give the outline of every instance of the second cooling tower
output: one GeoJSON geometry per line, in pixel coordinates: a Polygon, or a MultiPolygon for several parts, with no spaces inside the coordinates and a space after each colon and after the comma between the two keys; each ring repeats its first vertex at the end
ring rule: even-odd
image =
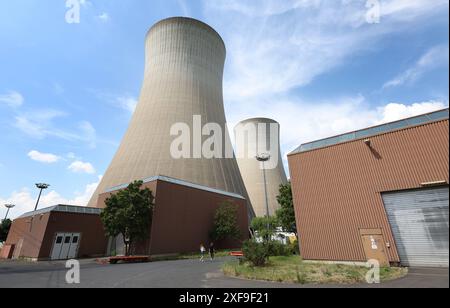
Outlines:
{"type": "Polygon", "coordinates": [[[280,145],[280,127],[279,123],[271,119],[263,118],[253,118],[241,122],[235,127],[236,147],[236,152],[239,168],[254,211],[257,217],[262,217],[268,215],[273,216],[279,207],[277,200],[280,185],[288,183],[282,160],[280,145]],[[257,159],[265,156],[269,160],[263,163],[257,159]],[[266,195],[265,186],[267,189],[267,194],[268,210],[266,203],[266,195]]]}
{"type": "MultiPolygon", "coordinates": [[[[222,140],[229,140],[223,103],[222,82],[226,51],[224,43],[216,31],[207,25],[194,19],[177,17],[161,21],[151,28],[147,35],[146,42],[145,75],[138,104],[128,129],[117,152],[92,198],[88,206],[105,206],[97,203],[98,195],[116,186],[151,177],[162,175],[247,197],[245,187],[234,155],[213,158],[195,157],[174,158],[171,148],[176,137],[170,134],[173,126],[178,123],[190,128],[191,140],[196,138],[203,142],[209,137],[195,135],[195,118],[200,119],[203,125],[210,122],[222,129],[222,140]]],[[[188,151],[199,151],[193,145],[188,151]]]]}

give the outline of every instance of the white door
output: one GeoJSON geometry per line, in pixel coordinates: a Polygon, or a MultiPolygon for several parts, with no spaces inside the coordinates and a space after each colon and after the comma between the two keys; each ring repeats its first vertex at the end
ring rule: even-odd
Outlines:
{"type": "Polygon", "coordinates": [[[64,240],[65,233],[57,233],[53,247],[51,258],[53,260],[59,260],[64,240]]]}
{"type": "Polygon", "coordinates": [[[72,238],[72,234],[70,233],[65,233],[64,236],[63,244],[61,250],[61,252],[59,258],[60,260],[64,260],[68,259],[70,249],[72,238]]]}
{"type": "Polygon", "coordinates": [[[79,233],[76,233],[72,234],[71,242],[68,255],[68,259],[74,259],[77,257],[80,240],[80,235],[79,233]]]}
{"type": "Polygon", "coordinates": [[[79,243],[80,245],[81,233],[57,233],[53,247],[51,258],[53,260],[60,260],[73,259],[77,257],[78,253],[79,243]]]}

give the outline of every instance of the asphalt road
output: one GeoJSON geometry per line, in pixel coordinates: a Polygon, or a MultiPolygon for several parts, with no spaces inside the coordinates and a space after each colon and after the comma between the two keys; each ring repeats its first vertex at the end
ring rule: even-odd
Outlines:
{"type": "Polygon", "coordinates": [[[96,263],[92,260],[85,260],[81,261],[80,285],[68,285],[65,279],[66,273],[65,262],[48,262],[32,263],[5,261],[0,262],[0,288],[64,288],[71,287],[94,288],[223,288],[259,288],[340,287],[356,287],[429,288],[439,287],[448,288],[449,284],[448,269],[411,269],[409,275],[402,279],[379,285],[372,285],[336,286],[330,285],[310,286],[304,286],[293,284],[284,284],[254,281],[230,278],[226,277],[221,273],[220,268],[225,259],[219,259],[213,262],[201,263],[197,260],[165,261],[150,263],[133,264],[101,265],[96,263]]]}

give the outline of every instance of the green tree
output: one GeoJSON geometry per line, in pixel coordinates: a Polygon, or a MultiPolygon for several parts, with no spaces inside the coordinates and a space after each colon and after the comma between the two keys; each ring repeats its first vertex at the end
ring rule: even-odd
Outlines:
{"type": "Polygon", "coordinates": [[[263,217],[257,217],[252,220],[251,224],[251,228],[255,231],[256,231],[257,235],[263,239],[267,242],[271,240],[276,233],[277,229],[279,225],[277,218],[277,217],[272,216],[268,217],[267,216],[263,217]]]}
{"type": "Polygon", "coordinates": [[[279,222],[281,227],[282,227],[283,231],[288,232],[295,233],[297,237],[297,231],[295,213],[293,201],[291,183],[289,182],[288,184],[284,184],[280,185],[279,194],[277,197],[277,200],[281,207],[276,213],[279,222]]]}
{"type": "Polygon", "coordinates": [[[4,220],[2,220],[0,224],[0,242],[2,242],[6,241],[10,228],[12,224],[12,221],[8,219],[4,220]]]}
{"type": "Polygon", "coordinates": [[[154,204],[154,197],[152,192],[148,188],[142,189],[143,181],[137,181],[132,183],[125,189],[118,192],[110,197],[105,201],[106,207],[101,214],[101,218],[105,229],[108,236],[115,237],[122,235],[125,246],[126,256],[130,255],[132,246],[137,241],[148,239],[153,214],[154,204]]]}
{"type": "Polygon", "coordinates": [[[225,201],[220,205],[215,214],[213,228],[210,233],[211,240],[218,241],[226,239],[240,239],[242,234],[238,225],[238,216],[237,205],[229,201],[225,201]]]}

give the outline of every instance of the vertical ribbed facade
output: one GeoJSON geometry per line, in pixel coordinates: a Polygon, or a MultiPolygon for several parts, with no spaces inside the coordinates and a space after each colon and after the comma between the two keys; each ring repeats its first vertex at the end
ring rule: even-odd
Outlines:
{"type": "Polygon", "coordinates": [[[263,154],[258,152],[259,143],[263,142],[265,149],[260,152],[272,153],[270,161],[264,165],[271,167],[265,169],[269,210],[269,215],[273,216],[280,207],[277,201],[280,185],[287,183],[287,179],[283,164],[280,146],[280,127],[279,123],[271,119],[263,118],[253,118],[240,122],[235,128],[235,133],[236,139],[244,138],[243,143],[246,147],[242,148],[237,143],[236,153],[239,168],[254,211],[257,217],[263,217],[267,215],[265,196],[263,175],[262,164],[256,160],[256,155],[251,154],[252,150],[256,150],[254,154],[263,154]],[[248,133],[248,129],[255,128],[256,133],[260,127],[266,133],[259,136],[257,134],[255,139],[248,133]],[[276,126],[276,134],[270,135],[270,129],[276,126]],[[263,137],[266,140],[258,140],[263,137]],[[270,140],[274,138],[277,140],[270,140]]]}
{"type": "MultiPolygon", "coordinates": [[[[115,186],[154,176],[162,175],[246,196],[245,188],[235,159],[217,158],[210,159],[202,158],[190,158],[174,159],[170,151],[172,143],[177,136],[170,136],[171,126],[177,123],[187,123],[191,129],[191,142],[193,138],[193,115],[201,115],[202,126],[209,122],[219,124],[223,131],[223,139],[229,140],[224,112],[222,82],[226,50],[223,40],[211,27],[195,19],[177,17],[161,21],[152,27],[147,35],[145,45],[146,50],[145,67],[145,74],[139,102],[128,129],[117,152],[92,198],[89,203],[90,206],[104,206],[97,203],[98,195],[115,186]]],[[[202,136],[202,141],[206,140],[209,136],[202,136]]]]}
{"type": "Polygon", "coordinates": [[[385,240],[390,246],[387,253],[390,262],[400,262],[395,241],[383,201],[382,193],[422,188],[424,183],[441,182],[448,187],[449,181],[449,120],[444,120],[377,135],[370,138],[370,148],[362,139],[294,154],[288,156],[302,257],[309,260],[358,261],[367,261],[361,238],[361,230],[372,229],[381,230],[385,240]]]}

